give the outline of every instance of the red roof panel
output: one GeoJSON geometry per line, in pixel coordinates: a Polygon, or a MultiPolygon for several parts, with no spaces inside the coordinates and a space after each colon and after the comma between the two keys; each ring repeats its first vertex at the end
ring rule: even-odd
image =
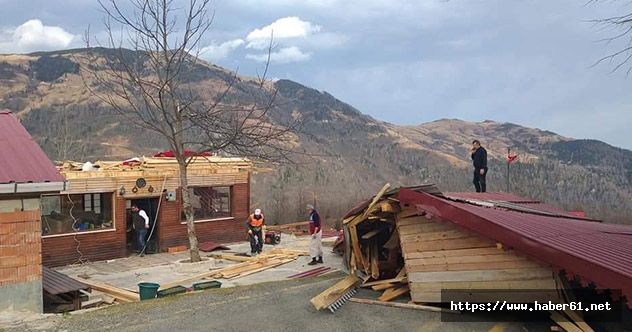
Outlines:
{"type": "Polygon", "coordinates": [[[60,182],[64,181],[62,176],[40,147],[21,124],[17,118],[8,110],[0,110],[0,183],[26,183],[31,182],[35,183],[46,182],[60,182]]]}
{"type": "Polygon", "coordinates": [[[550,264],[556,268],[562,268],[569,272],[605,288],[620,289],[629,301],[628,305],[632,305],[632,226],[597,223],[576,219],[527,213],[504,209],[484,207],[464,202],[459,202],[437,196],[401,189],[399,195],[400,202],[405,205],[416,206],[418,210],[429,212],[481,235],[499,242],[524,254],[550,264]]]}

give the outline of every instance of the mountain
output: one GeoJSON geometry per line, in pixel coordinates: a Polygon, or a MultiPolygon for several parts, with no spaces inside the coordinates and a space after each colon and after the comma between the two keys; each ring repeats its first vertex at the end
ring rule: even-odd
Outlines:
{"type": "MultiPolygon", "coordinates": [[[[604,218],[612,222],[632,222],[625,218],[632,213],[632,152],[593,140],[578,140],[553,133],[509,123],[486,121],[476,123],[453,119],[445,119],[419,125],[401,126],[374,119],[326,92],[319,91],[289,80],[279,80],[266,87],[267,97],[276,89],[276,106],[270,121],[281,123],[300,112],[307,120],[296,142],[312,156],[297,160],[297,164],[277,167],[274,171],[253,175],[253,205],[264,209],[274,223],[304,219],[304,204],[316,202],[324,218],[335,219],[358,201],[374,193],[386,182],[396,185],[410,185],[433,181],[446,191],[472,191],[469,149],[472,139],[480,139],[490,155],[488,182],[490,191],[506,191],[506,156],[508,146],[519,155],[519,160],[510,166],[511,192],[542,200],[565,209],[586,211],[590,216],[604,218]]],[[[23,55],[0,55],[0,108],[8,108],[14,111],[53,160],[72,160],[120,159],[165,149],[165,143],[154,134],[134,127],[119,114],[106,107],[85,88],[81,73],[89,63],[86,49],[44,52],[23,55]]],[[[201,61],[186,69],[187,82],[208,100],[222,92],[235,73],[201,61]]],[[[238,77],[227,97],[247,105],[257,82],[247,77],[238,77]]],[[[103,58],[113,56],[114,49],[90,49],[91,54],[103,58]]],[[[88,84],[94,83],[83,75],[88,84]]]]}

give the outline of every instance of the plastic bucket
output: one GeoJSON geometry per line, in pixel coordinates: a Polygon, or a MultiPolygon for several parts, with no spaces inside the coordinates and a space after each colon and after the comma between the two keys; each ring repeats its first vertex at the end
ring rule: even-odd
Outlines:
{"type": "Polygon", "coordinates": [[[144,282],[143,282],[138,284],[139,288],[140,300],[145,300],[152,299],[156,298],[157,292],[160,286],[160,285],[156,283],[144,282]]]}

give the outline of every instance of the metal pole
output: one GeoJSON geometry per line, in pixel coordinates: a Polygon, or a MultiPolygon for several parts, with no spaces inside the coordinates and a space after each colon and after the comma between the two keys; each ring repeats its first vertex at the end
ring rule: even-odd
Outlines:
{"type": "Polygon", "coordinates": [[[510,147],[508,147],[507,150],[508,151],[507,154],[507,193],[511,192],[510,191],[510,162],[509,158],[510,154],[510,147]]]}

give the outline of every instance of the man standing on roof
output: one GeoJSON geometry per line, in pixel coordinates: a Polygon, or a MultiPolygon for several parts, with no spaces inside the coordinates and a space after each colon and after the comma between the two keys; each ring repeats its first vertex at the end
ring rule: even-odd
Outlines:
{"type": "Polygon", "coordinates": [[[251,256],[252,256],[262,253],[263,241],[263,229],[265,226],[265,222],[264,217],[260,209],[255,209],[254,213],[249,216],[246,222],[247,227],[250,240],[251,252],[251,256]]]}
{"type": "Polygon", "coordinates": [[[132,225],[135,231],[136,243],[138,252],[140,252],[140,257],[144,256],[145,249],[146,245],[146,240],[147,234],[149,227],[149,218],[146,212],[134,204],[131,206],[132,214],[132,225]]]}
{"type": "Polygon", "coordinates": [[[477,193],[478,192],[486,192],[486,175],[488,170],[487,165],[487,154],[486,150],[482,147],[479,140],[472,141],[471,156],[473,163],[474,169],[474,173],[473,182],[477,193]]]}
{"type": "Polygon", "coordinates": [[[313,205],[307,204],[307,209],[309,213],[309,231],[311,238],[309,247],[309,251],[312,261],[307,264],[310,265],[314,265],[318,263],[323,263],[322,254],[323,256],[322,239],[322,230],[320,217],[318,213],[315,209],[313,205]]]}

